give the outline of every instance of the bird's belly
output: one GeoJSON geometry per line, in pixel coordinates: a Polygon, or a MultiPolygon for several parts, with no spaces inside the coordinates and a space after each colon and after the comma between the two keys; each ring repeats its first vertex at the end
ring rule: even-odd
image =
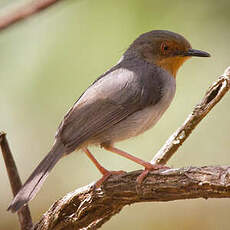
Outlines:
{"type": "Polygon", "coordinates": [[[113,143],[127,139],[138,135],[149,129],[154,126],[168,107],[170,103],[167,103],[167,104],[159,102],[158,104],[144,108],[144,109],[134,113],[124,120],[114,125],[114,126],[100,134],[96,139],[96,143],[113,143]]]}

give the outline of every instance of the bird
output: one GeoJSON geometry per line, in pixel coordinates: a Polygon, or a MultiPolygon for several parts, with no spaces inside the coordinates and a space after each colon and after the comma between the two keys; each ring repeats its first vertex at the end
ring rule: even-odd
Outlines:
{"type": "Polygon", "coordinates": [[[201,57],[210,57],[209,53],[199,50],[193,49],[189,42],[180,34],[166,30],[153,30],[142,34],[135,40],[131,44],[117,63],[93,82],[78,99],[73,106],[67,113],[58,128],[53,146],[50,151],[35,169],[14,198],[8,208],[8,211],[15,212],[19,210],[31,200],[35,197],[51,170],[62,157],[68,155],[72,152],[82,150],[94,164],[101,173],[103,177],[96,183],[99,187],[110,175],[122,173],[121,171],[110,171],[105,168],[98,162],[89,149],[89,146],[95,145],[122,156],[131,160],[144,167],[144,171],[137,179],[137,183],[141,183],[147,173],[151,170],[159,169],[164,166],[158,165],[154,165],[122,150],[115,147],[114,144],[120,141],[137,136],[154,126],[169,106],[175,94],[176,88],[176,77],[178,70],[185,61],[194,56],[201,57]]]}

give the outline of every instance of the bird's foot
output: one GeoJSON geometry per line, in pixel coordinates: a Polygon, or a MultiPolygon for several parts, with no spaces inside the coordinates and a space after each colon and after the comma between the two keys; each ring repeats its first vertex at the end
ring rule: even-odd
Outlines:
{"type": "Polygon", "coordinates": [[[103,183],[112,175],[121,175],[126,173],[127,172],[120,170],[122,171],[112,171],[106,170],[105,172],[104,170],[103,177],[102,175],[101,179],[98,180],[95,185],[97,189],[98,188],[103,184],[101,183],[103,183]]]}
{"type": "Polygon", "coordinates": [[[152,171],[162,169],[170,169],[170,168],[164,165],[156,164],[154,164],[148,163],[146,166],[144,171],[138,176],[136,181],[137,181],[138,184],[141,184],[150,171],[152,171]]]}

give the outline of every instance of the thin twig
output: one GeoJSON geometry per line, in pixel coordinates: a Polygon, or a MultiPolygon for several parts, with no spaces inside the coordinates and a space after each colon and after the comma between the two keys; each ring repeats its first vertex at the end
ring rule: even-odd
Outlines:
{"type": "Polygon", "coordinates": [[[33,15],[52,5],[61,0],[33,0],[33,1],[25,3],[15,7],[12,7],[12,9],[8,11],[3,13],[3,9],[2,12],[2,14],[0,16],[0,30],[4,29],[13,24],[22,20],[23,19],[28,18],[28,17],[33,15]]]}
{"type": "MultiPolygon", "coordinates": [[[[9,179],[10,182],[13,195],[15,196],[20,189],[22,185],[21,182],[17,169],[16,165],[11,152],[8,142],[6,138],[6,134],[4,132],[0,132],[0,145],[5,163],[9,179]]],[[[33,223],[32,225],[32,220],[29,208],[26,204],[21,210],[17,212],[19,220],[20,225],[22,230],[28,230],[32,229],[33,223]]]]}
{"type": "Polygon", "coordinates": [[[69,229],[74,230],[81,230],[97,229],[114,215],[120,212],[124,206],[139,202],[146,202],[169,201],[185,199],[204,198],[230,198],[230,166],[214,167],[200,167],[202,168],[193,167],[181,169],[171,169],[154,172],[150,172],[141,186],[136,188],[136,180],[142,171],[141,170],[118,176],[114,175],[104,182],[103,186],[97,189],[91,185],[85,187],[68,194],[64,197],[53,204],[51,208],[45,213],[39,222],[35,225],[34,230],[65,230],[69,229]]]}
{"type": "Polygon", "coordinates": [[[228,91],[230,87],[230,66],[225,71],[223,75],[215,82],[211,86],[206,93],[200,104],[196,105],[193,111],[189,115],[182,126],[174,132],[154,157],[151,161],[152,164],[160,164],[165,165],[168,161],[188,137],[195,128],[199,123],[211,110],[221,99],[228,91]]]}

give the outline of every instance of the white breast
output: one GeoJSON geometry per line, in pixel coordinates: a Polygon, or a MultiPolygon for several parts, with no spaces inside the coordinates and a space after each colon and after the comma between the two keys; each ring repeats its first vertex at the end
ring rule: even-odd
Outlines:
{"type": "Polygon", "coordinates": [[[130,117],[130,119],[133,119],[133,122],[136,123],[136,128],[135,133],[133,133],[135,136],[140,134],[155,125],[158,120],[159,120],[170,104],[175,94],[176,87],[175,80],[175,79],[170,76],[169,75],[169,79],[167,79],[167,83],[164,88],[162,92],[163,97],[161,99],[158,103],[152,106],[150,106],[142,110],[137,112],[130,117]]]}
{"type": "Polygon", "coordinates": [[[165,82],[164,87],[162,90],[162,97],[158,103],[154,105],[148,107],[131,115],[108,130],[104,132],[102,136],[99,137],[96,142],[99,143],[107,142],[112,143],[124,140],[128,138],[136,136],[151,128],[158,121],[170,104],[175,94],[176,85],[175,83],[175,79],[169,75],[165,75],[165,82]]]}

